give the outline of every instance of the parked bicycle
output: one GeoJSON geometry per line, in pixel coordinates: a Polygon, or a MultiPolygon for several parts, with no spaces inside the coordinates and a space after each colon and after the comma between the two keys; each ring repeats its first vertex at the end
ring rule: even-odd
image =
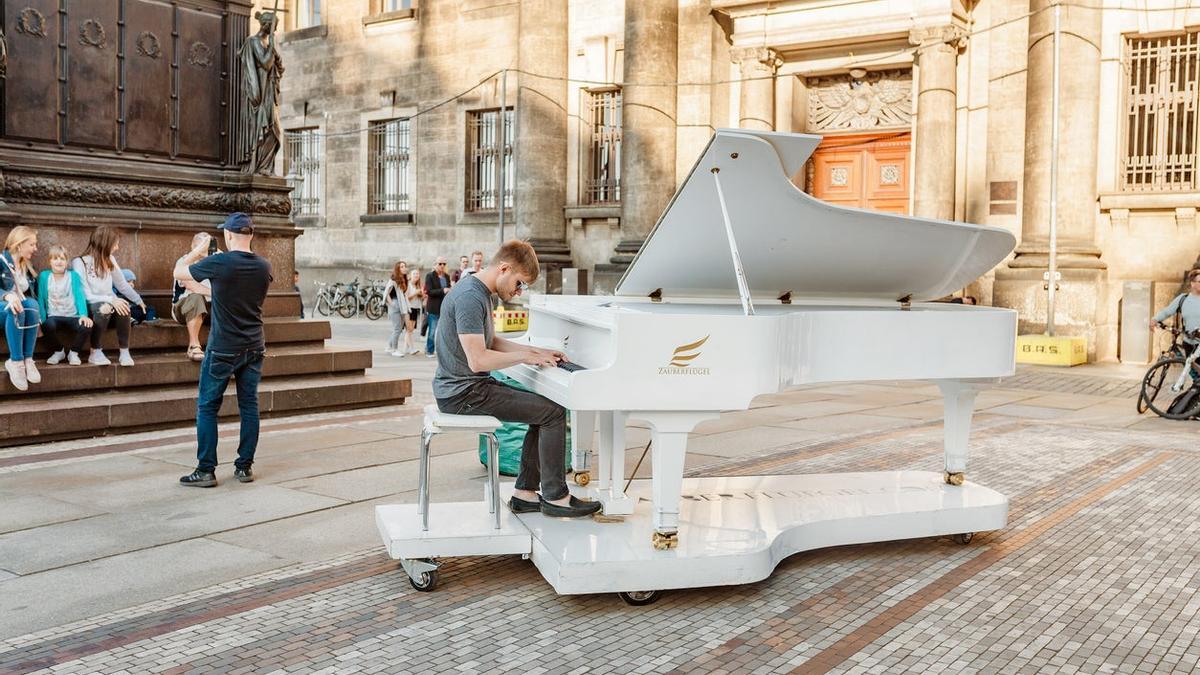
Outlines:
{"type": "MultiPolygon", "coordinates": [[[[1137,405],[1139,414],[1148,409],[1162,417],[1175,420],[1189,419],[1200,415],[1200,367],[1196,363],[1200,349],[1189,349],[1183,342],[1184,331],[1176,326],[1168,327],[1161,323],[1158,325],[1172,334],[1172,344],[1148,370],[1143,378],[1137,405]]],[[[1200,328],[1185,335],[1191,338],[1200,340],[1200,328]]]]}
{"type": "Polygon", "coordinates": [[[384,282],[376,281],[361,284],[357,277],[353,281],[346,283],[337,282],[330,284],[323,282],[314,282],[318,288],[314,301],[314,313],[326,316],[336,313],[344,318],[352,318],[361,312],[372,320],[380,319],[387,313],[383,291],[385,286],[384,282]]]}

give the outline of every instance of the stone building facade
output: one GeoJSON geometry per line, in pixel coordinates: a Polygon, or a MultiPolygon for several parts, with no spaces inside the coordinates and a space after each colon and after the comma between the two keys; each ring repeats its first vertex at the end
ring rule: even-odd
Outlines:
{"type": "Polygon", "coordinates": [[[1091,359],[1142,361],[1148,354],[1119,354],[1121,332],[1146,329],[1121,325],[1121,307],[1131,282],[1149,282],[1154,304],[1164,305],[1200,249],[1197,172],[1200,9],[1178,9],[1166,0],[1151,0],[1136,10],[1098,9],[1075,1],[1056,10],[1048,0],[846,0],[838,2],[715,0],[285,0],[283,127],[297,133],[283,170],[303,178],[297,264],[311,272],[347,276],[347,268],[386,268],[397,258],[427,269],[434,256],[493,250],[500,237],[498,203],[505,202],[506,235],[531,239],[551,265],[592,269],[598,291],[610,286],[651,228],[715,127],[737,127],[818,133],[826,139],[795,184],[832,203],[994,225],[1012,230],[1021,241],[1014,255],[966,290],[984,302],[1019,309],[1022,332],[1042,332],[1046,322],[1045,273],[1048,261],[1055,11],[1060,21],[1059,150],[1057,160],[1057,334],[1086,335],[1091,359]],[[514,108],[501,144],[499,108],[514,108]],[[500,163],[511,195],[498,196],[500,163]]]}

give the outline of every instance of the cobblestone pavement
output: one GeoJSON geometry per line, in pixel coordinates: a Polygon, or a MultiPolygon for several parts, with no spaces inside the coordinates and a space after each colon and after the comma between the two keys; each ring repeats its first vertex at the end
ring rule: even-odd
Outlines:
{"type": "MultiPolygon", "coordinates": [[[[1026,369],[980,397],[971,444],[970,477],[1011,497],[1009,524],[963,546],[943,537],[814,550],[784,559],[771,577],[756,584],[669,592],[650,607],[628,607],[614,595],[557,596],[530,563],[515,556],[448,559],[437,592],[417,593],[379,545],[367,539],[339,539],[339,529],[369,517],[371,503],[411,499],[412,454],[329,466],[330,456],[360,457],[373,452],[362,437],[389,432],[391,449],[420,424],[409,405],[374,416],[360,412],[272,421],[289,452],[259,483],[210,491],[188,509],[211,508],[247,488],[276,501],[275,491],[343,501],[333,506],[321,502],[253,526],[233,525],[195,536],[274,552],[273,562],[91,613],[69,607],[34,631],[10,631],[0,642],[0,673],[443,673],[589,673],[1196,672],[1200,665],[1200,522],[1198,425],[1135,415],[1126,377],[1026,369]],[[270,525],[298,531],[307,555],[262,543],[281,536],[270,525]],[[305,529],[302,520],[349,510],[354,518],[305,529]],[[348,444],[336,453],[323,438],[348,444]],[[307,462],[315,463],[307,476],[295,474],[307,462]],[[321,447],[301,452],[305,441],[321,447]]],[[[940,468],[942,431],[935,387],[895,383],[811,388],[757,400],[754,409],[725,416],[697,433],[690,475],[745,475],[940,468]]],[[[101,447],[82,443],[0,452],[0,495],[96,469],[97,462],[174,458],[171,437],[132,436],[101,447]]],[[[29,608],[4,604],[4,592],[25,580],[88,564],[63,558],[39,571],[0,573],[0,610],[21,613],[29,608]]],[[[0,536],[0,569],[15,535],[33,532],[35,544],[58,545],[50,526],[31,525],[0,536]]],[[[199,571],[207,559],[166,556],[169,565],[199,571]]],[[[96,497],[94,507],[117,510],[115,490],[96,497]]],[[[428,377],[429,364],[400,361],[418,377],[428,377]]],[[[72,497],[46,488],[58,500],[72,497]]]]}

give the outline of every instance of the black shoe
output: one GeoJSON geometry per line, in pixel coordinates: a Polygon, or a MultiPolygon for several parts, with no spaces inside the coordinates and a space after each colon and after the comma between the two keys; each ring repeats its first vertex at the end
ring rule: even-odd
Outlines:
{"type": "Polygon", "coordinates": [[[539,497],[541,513],[549,517],[570,518],[586,517],[601,510],[602,506],[600,502],[592,502],[580,500],[571,495],[568,506],[555,505],[539,497]]]}
{"type": "Polygon", "coordinates": [[[202,487],[215,487],[218,483],[213,472],[208,472],[197,469],[190,474],[180,478],[179,482],[183,485],[187,486],[202,487]]]}
{"type": "Polygon", "coordinates": [[[510,510],[516,514],[539,512],[540,508],[539,501],[530,501],[521,499],[515,496],[510,498],[509,505],[510,510]]]}
{"type": "Polygon", "coordinates": [[[234,476],[239,482],[246,483],[254,481],[252,470],[250,467],[240,468],[235,468],[234,476]]]}

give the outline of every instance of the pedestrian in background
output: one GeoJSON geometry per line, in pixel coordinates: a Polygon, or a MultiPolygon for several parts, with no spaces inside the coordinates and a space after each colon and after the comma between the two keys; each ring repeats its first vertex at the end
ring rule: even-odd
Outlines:
{"type": "Polygon", "coordinates": [[[425,299],[426,325],[427,332],[425,349],[427,357],[435,357],[435,346],[434,339],[442,302],[451,285],[450,277],[446,271],[447,265],[445,256],[438,256],[434,268],[426,276],[424,285],[425,299]]]}
{"type": "Polygon", "coordinates": [[[272,279],[270,262],[250,250],[254,229],[252,219],[244,213],[232,213],[219,227],[223,232],[227,252],[206,256],[209,247],[207,239],[182,258],[174,267],[174,278],[182,282],[211,282],[211,324],[207,345],[201,365],[197,406],[197,467],[191,474],[180,478],[180,483],[187,486],[212,487],[217,485],[215,470],[217,463],[217,417],[229,379],[235,378],[240,424],[240,434],[234,476],[239,482],[253,482],[252,466],[259,438],[258,386],[261,379],[265,348],[262,309],[272,279]]]}
{"type": "MultiPolygon", "coordinates": [[[[385,304],[389,319],[392,325],[392,332],[388,343],[387,350],[392,356],[401,357],[406,355],[406,351],[401,351],[399,346],[401,335],[407,336],[407,324],[409,313],[409,307],[407,295],[408,287],[408,280],[407,267],[405,261],[397,261],[384,291],[385,304]]],[[[411,337],[406,337],[406,344],[411,344],[411,337]]]]}
{"type": "Polygon", "coordinates": [[[410,354],[417,354],[421,350],[416,346],[417,342],[416,336],[419,322],[422,317],[422,307],[423,293],[420,270],[414,269],[409,271],[407,297],[409,305],[408,330],[405,335],[405,353],[410,354]]]}

